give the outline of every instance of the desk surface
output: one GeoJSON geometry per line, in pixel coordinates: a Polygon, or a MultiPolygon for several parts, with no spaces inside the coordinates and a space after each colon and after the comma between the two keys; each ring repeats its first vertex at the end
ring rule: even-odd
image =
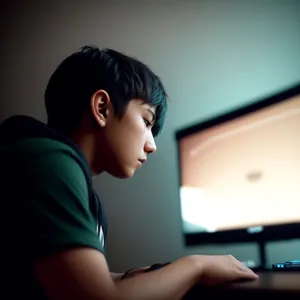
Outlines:
{"type": "Polygon", "coordinates": [[[245,290],[255,290],[260,289],[258,290],[273,291],[281,291],[296,292],[300,293],[300,271],[289,271],[291,272],[281,271],[276,272],[274,271],[267,271],[265,272],[258,272],[259,278],[260,279],[253,281],[236,282],[225,286],[225,288],[245,290]]]}
{"type": "Polygon", "coordinates": [[[202,299],[204,295],[216,299],[219,297],[224,299],[224,295],[227,295],[234,299],[251,299],[256,296],[262,295],[267,296],[279,295],[290,296],[297,296],[300,300],[300,271],[296,272],[296,271],[289,272],[281,271],[276,272],[272,271],[267,271],[263,272],[258,272],[259,279],[252,281],[246,281],[236,282],[220,286],[209,287],[198,285],[191,290],[184,299],[190,300],[191,299],[202,299]]]}

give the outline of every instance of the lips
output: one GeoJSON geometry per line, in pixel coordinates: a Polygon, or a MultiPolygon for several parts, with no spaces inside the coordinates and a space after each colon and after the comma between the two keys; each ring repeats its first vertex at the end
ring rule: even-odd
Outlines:
{"type": "Polygon", "coordinates": [[[146,157],[145,159],[139,159],[138,161],[142,163],[142,164],[146,162],[147,161],[146,157]]]}

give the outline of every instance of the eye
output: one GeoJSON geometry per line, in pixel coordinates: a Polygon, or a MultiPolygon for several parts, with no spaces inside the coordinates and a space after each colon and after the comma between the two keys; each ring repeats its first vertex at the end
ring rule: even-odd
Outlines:
{"type": "Polygon", "coordinates": [[[148,120],[144,118],[144,121],[146,125],[146,127],[151,127],[152,125],[148,120]]]}

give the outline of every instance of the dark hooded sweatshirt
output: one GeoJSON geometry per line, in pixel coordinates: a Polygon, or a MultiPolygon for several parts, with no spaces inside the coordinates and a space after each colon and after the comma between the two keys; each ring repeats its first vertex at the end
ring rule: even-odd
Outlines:
{"type": "Polygon", "coordinates": [[[44,294],[34,274],[33,265],[36,261],[46,258],[66,249],[81,246],[91,247],[104,253],[104,242],[106,237],[107,223],[100,201],[92,186],[92,180],[88,163],[80,148],[66,137],[43,123],[27,116],[14,116],[3,122],[0,126],[0,167],[1,207],[0,211],[1,229],[1,269],[2,276],[1,299],[46,299],[44,294]]]}

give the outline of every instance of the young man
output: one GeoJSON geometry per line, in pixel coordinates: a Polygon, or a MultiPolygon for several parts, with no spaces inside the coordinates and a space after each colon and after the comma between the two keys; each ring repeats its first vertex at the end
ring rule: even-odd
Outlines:
{"type": "Polygon", "coordinates": [[[241,279],[257,279],[256,275],[233,257],[193,255],[181,258],[157,270],[144,273],[142,268],[137,276],[128,276],[122,280],[122,274],[111,274],[105,258],[104,244],[106,235],[106,219],[100,202],[92,187],[91,178],[105,171],[118,178],[129,178],[147,159],[148,155],[156,151],[155,137],[163,126],[167,105],[167,94],[160,79],[144,64],[134,59],[112,50],[87,46],[65,59],[50,78],[45,94],[45,101],[48,117],[47,125],[27,116],[16,116],[8,119],[0,127],[0,165],[2,201],[1,218],[1,230],[3,259],[2,270],[5,286],[11,299],[94,299],[109,300],[121,299],[136,300],[181,299],[188,290],[197,283],[216,284],[241,279]]]}

